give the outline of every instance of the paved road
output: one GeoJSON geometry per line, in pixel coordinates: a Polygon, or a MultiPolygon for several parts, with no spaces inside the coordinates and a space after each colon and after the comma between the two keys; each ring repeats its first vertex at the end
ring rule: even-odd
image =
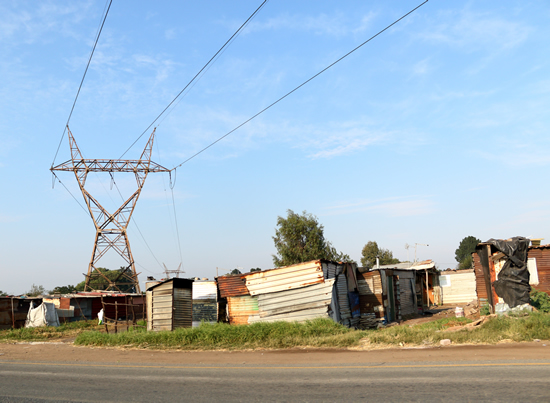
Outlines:
{"type": "Polygon", "coordinates": [[[239,401],[299,401],[303,402],[346,401],[508,401],[550,401],[550,360],[530,361],[513,360],[508,362],[438,362],[349,365],[259,365],[176,365],[87,363],[0,361],[0,402],[37,402],[64,401],[101,402],[212,401],[226,402],[239,401]]]}

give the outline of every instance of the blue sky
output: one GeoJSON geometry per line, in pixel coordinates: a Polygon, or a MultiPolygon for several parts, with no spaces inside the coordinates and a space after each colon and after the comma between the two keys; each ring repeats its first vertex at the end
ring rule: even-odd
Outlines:
{"type": "MultiPolygon", "coordinates": [[[[549,162],[550,55],[548,51],[550,5],[544,1],[447,2],[433,0],[262,115],[178,169],[174,195],[183,266],[187,276],[210,277],[237,267],[271,269],[276,219],[289,209],[316,214],[333,246],[359,261],[362,246],[371,239],[406,261],[405,244],[430,244],[418,247],[418,259],[434,259],[440,268],[455,267],[454,252],[462,238],[471,234],[483,240],[521,235],[550,239],[549,192],[544,184],[549,162]]],[[[0,3],[0,228],[0,290],[22,294],[34,283],[48,288],[81,282],[89,262],[95,233],[92,221],[58,182],[53,190],[50,168],[100,22],[105,2],[53,2],[7,1],[0,3]]],[[[270,1],[157,127],[153,160],[171,169],[289,91],[419,4],[412,1],[270,1]]],[[[261,2],[126,2],[114,0],[70,123],[71,130],[85,158],[118,158],[261,2]]],[[[163,262],[173,270],[181,263],[167,174],[149,175],[128,233],[141,280],[147,275],[161,276],[163,262]]],[[[88,188],[111,212],[117,208],[121,199],[106,174],[90,176],[88,188]]],[[[133,177],[117,174],[114,178],[123,192],[129,195],[136,185],[133,177]]],[[[82,204],[76,179],[68,172],[58,176],[82,204]]],[[[150,133],[145,134],[125,157],[138,159],[150,133]]],[[[55,164],[70,159],[69,145],[64,137],[55,164]]],[[[121,262],[109,255],[103,265],[116,269],[121,262]]]]}

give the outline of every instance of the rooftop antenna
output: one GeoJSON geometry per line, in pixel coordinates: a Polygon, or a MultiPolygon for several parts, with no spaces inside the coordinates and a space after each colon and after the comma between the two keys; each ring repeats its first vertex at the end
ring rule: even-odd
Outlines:
{"type": "Polygon", "coordinates": [[[426,244],[415,243],[415,259],[414,261],[416,264],[417,260],[417,246],[428,246],[430,245],[426,244]]]}

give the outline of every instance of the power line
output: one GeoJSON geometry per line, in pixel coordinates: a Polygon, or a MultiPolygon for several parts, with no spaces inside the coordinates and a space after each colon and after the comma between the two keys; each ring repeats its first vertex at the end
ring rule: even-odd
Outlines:
{"type": "Polygon", "coordinates": [[[90,213],[76,198],[65,185],[57,176],[52,170],[52,173],[55,178],[65,189],[72,197],[83,210],[86,214],[86,215],[90,215],[90,213]]]}
{"type": "Polygon", "coordinates": [[[63,132],[60,140],[51,166],[53,167],[65,134],[77,101],[80,92],[92,59],[94,53],[105,22],[113,0],[110,0],[106,11],[105,11],[103,19],[99,29],[92,49],[81,81],[76,95],[69,115],[63,132]]]}
{"type": "Polygon", "coordinates": [[[180,96],[201,74],[216,58],[233,40],[242,30],[255,16],[260,10],[267,2],[269,0],[264,0],[261,4],[248,18],[238,29],[224,44],[200,70],[187,84],[166,107],[128,148],[121,156],[119,159],[121,159],[139,140],[154,124],[170,107],[180,96]]]}
{"type": "Polygon", "coordinates": [[[239,125],[190,157],[172,169],[175,170],[187,162],[194,158],[214,145],[240,128],[254,119],[258,116],[272,107],[296,91],[320,75],[357,50],[406,17],[428,2],[428,0],[425,1],[374,35],[350,51],[304,82],[257,113],[250,118],[239,125]]]}

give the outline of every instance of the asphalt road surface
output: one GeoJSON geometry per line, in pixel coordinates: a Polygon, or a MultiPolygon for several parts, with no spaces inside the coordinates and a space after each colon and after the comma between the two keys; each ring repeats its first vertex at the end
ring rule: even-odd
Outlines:
{"type": "Polygon", "coordinates": [[[550,361],[525,362],[517,361],[511,362],[472,363],[452,362],[351,365],[279,365],[260,366],[243,364],[238,366],[126,364],[0,362],[0,402],[61,402],[65,401],[98,402],[142,402],[173,401],[216,402],[249,401],[298,401],[302,402],[347,401],[522,401],[550,401],[550,361]]]}

